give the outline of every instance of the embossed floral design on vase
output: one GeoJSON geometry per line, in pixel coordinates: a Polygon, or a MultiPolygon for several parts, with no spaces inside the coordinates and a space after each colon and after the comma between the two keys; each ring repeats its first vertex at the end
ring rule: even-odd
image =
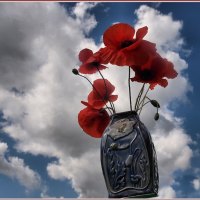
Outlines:
{"type": "Polygon", "coordinates": [[[92,89],[87,98],[87,101],[80,101],[86,107],[78,113],[78,123],[85,133],[95,138],[101,138],[101,161],[102,169],[109,196],[111,198],[134,197],[153,197],[158,195],[159,179],[156,152],[149,132],[145,126],[141,121],[139,117],[143,108],[149,103],[154,106],[156,111],[154,117],[156,121],[160,118],[158,111],[160,106],[157,100],[148,98],[148,93],[156,87],[159,86],[166,88],[168,84],[168,79],[174,79],[178,74],[174,68],[173,63],[164,58],[162,58],[156,50],[156,44],[143,39],[149,30],[147,26],[138,29],[135,35],[135,29],[128,24],[122,23],[118,23],[111,26],[104,32],[103,37],[104,47],[95,52],[86,48],[80,51],[79,55],[79,59],[81,63],[79,69],[73,69],[72,73],[85,79],[90,83],[92,89]],[[116,113],[114,102],[118,100],[118,95],[114,94],[115,87],[109,80],[104,78],[102,71],[107,69],[108,62],[118,67],[122,67],[127,68],[128,74],[128,85],[127,89],[129,93],[130,111],[116,113]],[[141,88],[136,98],[134,107],[133,109],[131,94],[131,83],[137,82],[142,84],[141,88]],[[98,72],[101,77],[92,83],[87,76],[98,72]],[[135,77],[131,77],[131,71],[135,73],[135,77]]]}

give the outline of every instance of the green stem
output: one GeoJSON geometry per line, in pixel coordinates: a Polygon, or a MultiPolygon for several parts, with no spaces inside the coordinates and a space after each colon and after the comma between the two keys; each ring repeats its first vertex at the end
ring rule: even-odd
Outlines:
{"type": "MultiPolygon", "coordinates": [[[[142,104],[141,109],[140,111],[139,114],[140,116],[142,109],[143,108],[145,99],[148,92],[150,88],[150,86],[149,86],[141,102],[141,106],[142,104]]],[[[139,105],[140,105],[140,104],[139,103],[139,105]]]]}
{"type": "Polygon", "coordinates": [[[129,67],[128,80],[129,93],[129,97],[130,109],[132,112],[132,103],[131,92],[130,79],[130,65],[129,67]]]}
{"type": "Polygon", "coordinates": [[[143,94],[145,88],[145,84],[144,83],[140,93],[137,103],[137,107],[138,109],[140,105],[140,101],[143,94]]]}
{"type": "Polygon", "coordinates": [[[110,105],[111,103],[113,110],[114,108],[114,114],[115,112],[115,107],[113,102],[110,102],[110,105]]]}
{"type": "Polygon", "coordinates": [[[142,107],[143,107],[147,104],[151,102],[149,101],[147,101],[147,102],[143,104],[143,106],[137,109],[136,112],[142,109],[142,107]]]}
{"type": "Polygon", "coordinates": [[[106,110],[106,109],[114,111],[113,110],[111,107],[105,107],[107,108],[102,108],[102,110],[106,110]]]}
{"type": "Polygon", "coordinates": [[[151,101],[151,99],[150,98],[146,96],[147,99],[151,101]]]}
{"type": "Polygon", "coordinates": [[[141,88],[136,100],[135,105],[135,110],[137,110],[139,106],[139,102],[143,93],[145,85],[145,82],[142,86],[142,88],[141,88]]]}

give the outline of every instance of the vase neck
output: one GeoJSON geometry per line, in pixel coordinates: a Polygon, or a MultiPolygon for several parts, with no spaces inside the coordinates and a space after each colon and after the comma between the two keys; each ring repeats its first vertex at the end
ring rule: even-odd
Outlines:
{"type": "Polygon", "coordinates": [[[110,116],[111,120],[111,121],[116,119],[119,118],[117,119],[128,118],[134,118],[138,120],[139,120],[139,117],[136,111],[128,111],[124,112],[116,113],[110,116]]]}

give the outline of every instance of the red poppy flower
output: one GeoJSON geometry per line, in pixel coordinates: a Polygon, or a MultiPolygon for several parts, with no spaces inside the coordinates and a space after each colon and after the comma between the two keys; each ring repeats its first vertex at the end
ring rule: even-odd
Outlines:
{"type": "Polygon", "coordinates": [[[157,55],[157,56],[150,60],[149,62],[142,66],[134,66],[130,67],[134,70],[135,74],[135,77],[131,78],[132,81],[135,81],[145,83],[149,83],[150,85],[150,89],[154,89],[154,87],[158,84],[163,87],[165,87],[168,85],[168,81],[164,78],[168,78],[172,79],[175,78],[178,74],[175,70],[173,64],[166,59],[163,59],[161,56],[157,55]]]}
{"type": "Polygon", "coordinates": [[[97,72],[99,70],[97,69],[102,70],[107,68],[107,67],[101,64],[101,59],[99,55],[99,53],[97,53],[93,54],[92,50],[88,49],[84,49],[80,51],[79,55],[79,59],[82,63],[82,64],[79,69],[79,72],[83,74],[92,74],[97,72]]]}
{"type": "Polygon", "coordinates": [[[102,135],[105,129],[108,125],[110,120],[109,116],[106,110],[100,109],[98,109],[92,108],[90,105],[79,112],[78,117],[78,121],[80,126],[86,134],[96,138],[100,138],[102,135]]]}
{"type": "Polygon", "coordinates": [[[113,91],[114,93],[115,87],[106,79],[98,79],[93,82],[93,85],[95,89],[92,90],[88,96],[88,103],[90,104],[97,109],[99,109],[103,107],[108,101],[113,102],[117,100],[118,96],[119,95],[112,95],[113,91]],[[106,88],[105,86],[106,84],[106,88]]]}
{"type": "Polygon", "coordinates": [[[106,30],[103,36],[103,41],[106,47],[101,49],[100,50],[101,56],[104,63],[109,63],[114,64],[119,66],[123,66],[128,65],[126,66],[135,65],[141,65],[147,62],[149,58],[150,57],[154,55],[155,55],[156,51],[155,44],[145,40],[143,40],[143,37],[147,34],[148,30],[148,27],[144,27],[139,29],[136,33],[136,37],[134,38],[133,38],[135,34],[135,29],[131,26],[127,24],[123,23],[120,23],[113,25],[106,30]]]}

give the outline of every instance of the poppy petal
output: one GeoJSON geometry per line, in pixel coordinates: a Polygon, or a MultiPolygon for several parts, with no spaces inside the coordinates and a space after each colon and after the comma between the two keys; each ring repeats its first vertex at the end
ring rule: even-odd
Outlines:
{"type": "Polygon", "coordinates": [[[163,87],[166,87],[168,85],[168,81],[166,79],[162,79],[157,83],[163,87]]]}
{"type": "Polygon", "coordinates": [[[92,104],[92,107],[96,109],[100,109],[104,107],[107,102],[108,101],[103,101],[103,98],[99,97],[101,96],[97,96],[93,93],[95,92],[93,91],[89,93],[88,97],[88,101],[91,106],[92,104]]]}
{"type": "MultiPolygon", "coordinates": [[[[110,95],[115,89],[115,87],[106,79],[98,79],[94,81],[93,84],[94,86],[101,96],[101,97],[105,98],[105,97],[107,93],[107,96],[111,96],[110,95]]],[[[94,91],[95,95],[98,96],[99,96],[95,90],[94,91]]]]}
{"type": "Polygon", "coordinates": [[[124,52],[120,51],[116,52],[115,55],[114,53],[110,59],[110,63],[112,64],[116,64],[116,62],[118,66],[123,66],[127,65],[126,60],[126,55],[124,55],[124,52]]]}
{"type": "Polygon", "coordinates": [[[177,77],[178,74],[175,70],[173,64],[165,59],[167,63],[166,64],[166,72],[165,76],[168,78],[172,79],[176,77],[177,77]]]}
{"type": "Polygon", "coordinates": [[[110,27],[104,32],[103,39],[104,44],[109,47],[114,48],[118,47],[119,48],[122,42],[132,40],[135,33],[135,31],[133,27],[128,24],[122,23],[117,23],[119,24],[115,24],[110,27]]]}
{"type": "MultiPolygon", "coordinates": [[[[144,62],[141,63],[146,63],[149,58],[155,56],[156,54],[156,44],[145,40],[142,40],[139,46],[135,51],[137,52],[136,54],[138,57],[138,54],[142,54],[143,56],[147,58],[144,62]],[[147,56],[144,56],[145,55],[147,56]]],[[[139,63],[135,63],[138,64],[139,66],[139,63]]]]}
{"type": "Polygon", "coordinates": [[[118,95],[112,95],[109,97],[109,101],[113,102],[117,100],[118,99],[118,95]]]}
{"type": "Polygon", "coordinates": [[[90,64],[84,64],[86,63],[82,64],[79,68],[79,72],[83,74],[92,74],[97,72],[98,71],[96,67],[94,67],[90,64]]]}
{"type": "Polygon", "coordinates": [[[138,39],[142,40],[147,33],[148,32],[148,28],[146,25],[145,27],[139,28],[136,33],[136,39],[138,39]]]}
{"type": "Polygon", "coordinates": [[[109,68],[103,65],[101,65],[97,68],[100,70],[102,70],[107,68],[109,68]]]}
{"type": "Polygon", "coordinates": [[[102,135],[105,129],[109,123],[110,119],[108,114],[107,111],[103,110],[103,111],[98,110],[87,107],[79,112],[78,117],[78,121],[80,126],[86,134],[87,134],[91,136],[96,138],[100,138],[102,135]]]}
{"type": "Polygon", "coordinates": [[[107,101],[97,100],[93,102],[93,107],[96,109],[100,109],[104,107],[106,105],[107,101]]]}
{"type": "Polygon", "coordinates": [[[86,48],[82,50],[79,52],[79,60],[84,63],[85,62],[93,55],[93,51],[89,49],[86,48]]]}
{"type": "Polygon", "coordinates": [[[85,63],[90,63],[97,62],[97,57],[96,59],[93,55],[89,57],[85,63]]]}
{"type": "Polygon", "coordinates": [[[94,91],[92,90],[89,94],[87,99],[88,99],[89,104],[91,104],[91,106],[94,102],[94,91]]]}
{"type": "Polygon", "coordinates": [[[135,42],[131,45],[123,49],[122,51],[128,51],[136,49],[140,44],[142,40],[135,40],[135,42]]]}
{"type": "Polygon", "coordinates": [[[102,108],[105,106],[107,102],[111,100],[111,101],[115,101],[116,100],[118,96],[116,95],[112,95],[112,94],[115,89],[115,87],[106,79],[98,79],[93,82],[93,90],[89,93],[88,98],[88,103],[93,106],[93,107],[97,109],[102,108]]]}
{"type": "Polygon", "coordinates": [[[158,83],[151,83],[150,85],[150,89],[153,90],[157,84],[158,83]]]}
{"type": "Polygon", "coordinates": [[[82,101],[81,102],[82,104],[88,107],[92,107],[91,106],[88,102],[82,101]]]}
{"type": "Polygon", "coordinates": [[[135,77],[131,78],[130,78],[132,82],[137,81],[136,75],[135,77]]]}
{"type": "Polygon", "coordinates": [[[102,63],[105,64],[107,64],[109,62],[111,55],[112,57],[113,52],[114,51],[109,48],[105,47],[106,48],[102,48],[99,50],[102,63]]]}
{"type": "Polygon", "coordinates": [[[112,64],[119,65],[117,66],[122,66],[141,65],[145,64],[149,59],[149,58],[154,56],[156,55],[156,51],[155,44],[147,41],[145,40],[138,41],[137,48],[133,46],[136,44],[134,44],[124,49],[118,51],[109,49],[111,50],[110,56],[105,59],[106,55],[102,54],[102,60],[107,61],[108,61],[112,64]]]}

